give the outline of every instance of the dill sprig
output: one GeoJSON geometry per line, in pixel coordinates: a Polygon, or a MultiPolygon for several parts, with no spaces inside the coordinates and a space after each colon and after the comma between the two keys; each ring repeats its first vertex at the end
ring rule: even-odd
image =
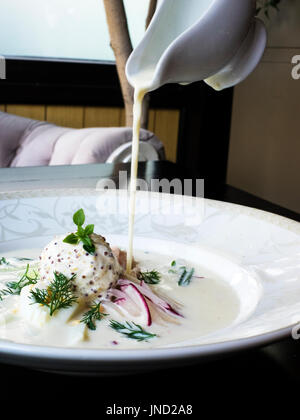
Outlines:
{"type": "Polygon", "coordinates": [[[24,273],[18,282],[9,282],[6,284],[9,289],[13,291],[14,292],[10,294],[20,295],[22,289],[27,286],[32,284],[36,284],[37,282],[38,277],[38,273],[34,271],[33,274],[34,277],[30,277],[28,273],[30,268],[29,264],[27,264],[26,269],[24,273]]]}
{"type": "Polygon", "coordinates": [[[177,274],[179,276],[178,283],[179,286],[188,286],[190,283],[194,275],[195,269],[184,266],[177,267],[177,265],[178,265],[176,261],[172,261],[171,266],[172,267],[169,271],[169,273],[177,274]]]}
{"type": "Polygon", "coordinates": [[[73,216],[73,221],[77,228],[77,232],[70,234],[62,241],[69,244],[76,245],[80,242],[83,242],[83,247],[85,251],[91,254],[95,254],[95,246],[91,240],[90,236],[94,231],[94,224],[87,225],[84,229],[83,226],[85,219],[85,214],[83,209],[79,209],[73,216]]]}
{"type": "Polygon", "coordinates": [[[9,295],[20,295],[21,292],[23,288],[29,285],[37,283],[38,275],[34,270],[33,275],[34,277],[29,276],[28,272],[30,267],[28,263],[26,269],[24,273],[21,277],[19,281],[15,282],[10,282],[6,283],[7,289],[4,289],[0,291],[0,300],[3,300],[3,297],[9,295]]]}
{"type": "Polygon", "coordinates": [[[94,302],[89,308],[87,312],[83,314],[81,321],[83,323],[85,323],[90,330],[96,330],[96,321],[99,321],[103,319],[103,318],[108,315],[101,312],[101,305],[100,301],[99,303],[94,302]]]}
{"type": "Polygon", "coordinates": [[[148,284],[158,284],[160,281],[161,276],[159,272],[155,270],[151,270],[153,271],[149,271],[141,272],[139,274],[139,278],[148,284]]]}
{"type": "Polygon", "coordinates": [[[0,290],[0,301],[2,301],[5,296],[13,294],[13,291],[10,289],[4,289],[0,290]]]}
{"type": "Polygon", "coordinates": [[[31,298],[35,301],[32,303],[37,303],[45,306],[49,308],[51,317],[54,313],[54,312],[60,309],[71,307],[73,303],[77,302],[77,297],[73,293],[73,281],[76,276],[77,275],[73,275],[70,279],[61,273],[55,272],[54,275],[54,279],[49,285],[46,289],[36,289],[31,291],[31,298]]]}
{"type": "MultiPolygon", "coordinates": [[[[10,295],[16,295],[15,290],[11,289],[13,288],[8,287],[8,288],[0,290],[0,301],[4,300],[3,299],[3,297],[10,295]]],[[[7,284],[6,285],[7,287],[7,284]]]]}
{"type": "Polygon", "coordinates": [[[148,339],[156,337],[156,334],[153,334],[146,331],[139,325],[138,325],[133,322],[131,323],[127,321],[123,324],[118,322],[114,320],[110,320],[110,327],[112,328],[119,333],[120,333],[126,336],[131,339],[134,339],[138,341],[147,341],[148,339]]]}

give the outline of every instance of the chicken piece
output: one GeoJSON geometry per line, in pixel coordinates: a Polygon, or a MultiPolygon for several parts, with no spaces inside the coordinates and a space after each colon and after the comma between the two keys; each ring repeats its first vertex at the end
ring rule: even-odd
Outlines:
{"type": "MultiPolygon", "coordinates": [[[[126,270],[127,256],[127,252],[120,249],[121,248],[116,247],[112,247],[112,251],[114,255],[118,261],[120,265],[124,271],[126,270]]],[[[135,276],[133,277],[138,277],[139,273],[140,273],[140,269],[137,262],[133,259],[132,266],[132,271],[131,269],[130,275],[135,276]]]]}

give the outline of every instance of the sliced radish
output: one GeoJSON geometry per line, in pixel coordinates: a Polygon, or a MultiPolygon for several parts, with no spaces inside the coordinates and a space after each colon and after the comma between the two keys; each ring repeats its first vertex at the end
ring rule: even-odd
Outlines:
{"type": "Polygon", "coordinates": [[[119,298],[117,299],[112,303],[117,304],[121,304],[125,302],[126,300],[126,298],[119,298]]]}
{"type": "Polygon", "coordinates": [[[147,298],[155,305],[160,309],[170,315],[184,317],[176,310],[165,300],[156,295],[144,281],[141,281],[141,283],[139,287],[139,289],[143,295],[147,298]]]}
{"type": "MultiPolygon", "coordinates": [[[[165,300],[156,295],[147,284],[143,281],[141,281],[140,284],[141,285],[135,284],[135,286],[143,296],[144,296],[153,303],[156,307],[164,312],[168,313],[170,315],[184,317],[165,300]]],[[[125,279],[120,279],[117,284],[121,286],[121,288],[127,285],[132,285],[134,284],[125,279]]]]}
{"type": "Polygon", "coordinates": [[[126,300],[126,294],[122,291],[118,289],[114,288],[115,289],[110,289],[108,293],[108,296],[113,299],[120,298],[125,298],[126,300]]]}
{"type": "Polygon", "coordinates": [[[133,283],[126,281],[126,284],[118,284],[121,290],[115,288],[110,290],[108,294],[109,300],[103,301],[103,305],[107,310],[108,312],[112,311],[118,314],[124,316],[128,320],[132,321],[140,325],[149,326],[152,324],[152,320],[149,308],[147,303],[143,295],[133,283]]]}
{"type": "MultiPolygon", "coordinates": [[[[150,311],[147,303],[143,295],[133,283],[129,283],[129,284],[121,286],[121,291],[122,291],[127,295],[131,302],[129,303],[134,304],[139,308],[141,321],[140,322],[144,325],[151,326],[152,322],[150,311]]],[[[125,308],[128,302],[127,300],[124,304],[125,308]]]]}

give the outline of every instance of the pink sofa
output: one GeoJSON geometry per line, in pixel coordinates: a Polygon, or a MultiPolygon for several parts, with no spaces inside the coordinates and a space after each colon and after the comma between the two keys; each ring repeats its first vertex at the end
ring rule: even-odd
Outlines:
{"type": "MultiPolygon", "coordinates": [[[[132,130],[126,127],[106,128],[97,128],[75,129],[61,127],[45,122],[33,120],[1,112],[0,113],[0,167],[40,166],[70,164],[102,163],[106,161],[114,150],[123,144],[131,141],[132,135],[132,130]]],[[[162,144],[154,134],[146,130],[141,130],[141,134],[140,139],[152,145],[156,150],[160,158],[164,159],[164,149],[162,144]]]]}

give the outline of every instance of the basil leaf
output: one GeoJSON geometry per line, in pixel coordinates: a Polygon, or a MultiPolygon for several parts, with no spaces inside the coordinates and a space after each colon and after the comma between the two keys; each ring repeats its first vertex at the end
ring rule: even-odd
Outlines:
{"type": "Polygon", "coordinates": [[[78,226],[77,234],[80,238],[85,237],[85,231],[83,227],[82,226],[78,226]]]}
{"type": "Polygon", "coordinates": [[[91,247],[93,244],[91,240],[88,236],[84,236],[86,237],[82,237],[81,240],[84,245],[91,247]]]}
{"type": "Polygon", "coordinates": [[[88,245],[84,244],[83,247],[85,251],[92,255],[95,253],[95,247],[92,243],[92,245],[88,245]]]}
{"type": "Polygon", "coordinates": [[[90,236],[94,231],[94,224],[87,225],[84,229],[83,225],[85,221],[85,217],[84,210],[80,208],[73,216],[73,220],[77,227],[77,232],[69,235],[63,240],[63,242],[75,245],[82,241],[84,250],[91,254],[94,254],[96,249],[90,237],[90,236]]]}
{"type": "Polygon", "coordinates": [[[81,238],[82,244],[83,242],[83,247],[88,253],[93,254],[94,254],[95,250],[95,246],[89,237],[88,236],[86,237],[81,238]]]}
{"type": "Polygon", "coordinates": [[[74,224],[78,226],[78,227],[83,225],[85,221],[85,215],[83,209],[79,209],[73,216],[73,220],[74,224]]]}
{"type": "Polygon", "coordinates": [[[84,234],[87,235],[91,235],[94,231],[94,224],[89,224],[91,225],[87,225],[84,230],[84,234]]]}
{"type": "Polygon", "coordinates": [[[65,243],[71,244],[73,245],[77,245],[79,242],[79,238],[76,234],[72,233],[66,237],[63,241],[65,243]]]}

